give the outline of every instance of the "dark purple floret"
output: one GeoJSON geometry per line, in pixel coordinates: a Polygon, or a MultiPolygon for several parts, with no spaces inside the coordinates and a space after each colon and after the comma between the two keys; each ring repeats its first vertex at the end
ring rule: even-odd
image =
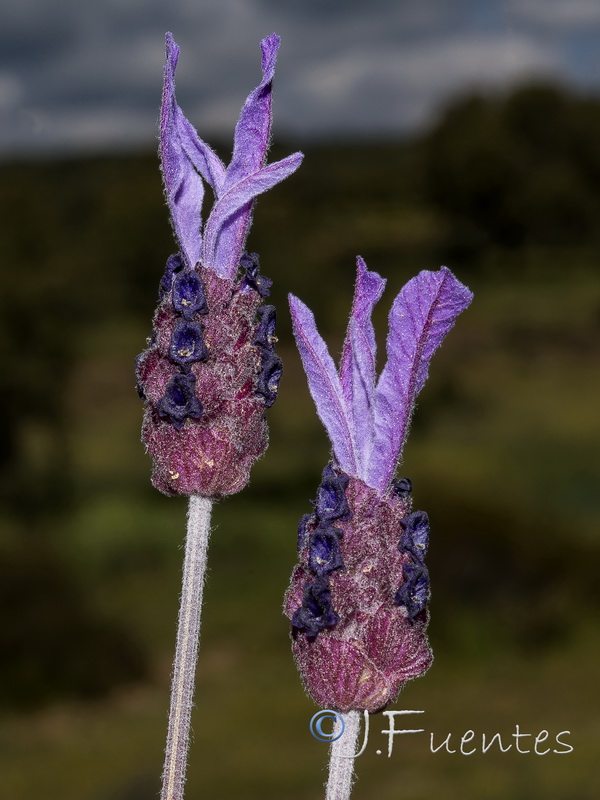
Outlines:
{"type": "Polygon", "coordinates": [[[283,369],[281,359],[273,353],[266,352],[263,356],[261,367],[261,371],[258,377],[256,393],[264,398],[265,404],[267,408],[273,405],[276,399],[283,369]]]}
{"type": "Polygon", "coordinates": [[[349,477],[344,473],[336,473],[330,463],[323,469],[322,480],[317,492],[316,507],[316,512],[319,518],[325,520],[348,519],[351,514],[345,495],[345,491],[349,481],[349,477]]]}
{"type": "Polygon", "coordinates": [[[306,538],[308,534],[307,527],[310,521],[314,518],[312,514],[304,514],[300,520],[298,527],[298,539],[297,548],[299,553],[304,545],[306,538]]]}
{"type": "Polygon", "coordinates": [[[208,357],[208,351],[204,342],[203,333],[203,329],[200,323],[184,321],[180,321],[176,326],[173,331],[169,352],[169,357],[171,361],[182,367],[185,367],[199,361],[205,361],[208,357]]]}
{"type": "Polygon", "coordinates": [[[310,535],[309,556],[309,566],[312,572],[319,576],[326,575],[333,571],[344,567],[339,545],[339,538],[334,527],[326,525],[321,525],[310,535]]]}
{"type": "Polygon", "coordinates": [[[402,519],[400,522],[402,528],[402,532],[398,546],[400,551],[408,551],[412,554],[419,560],[423,560],[427,552],[430,530],[429,519],[427,513],[423,511],[415,511],[402,519]]]}
{"type": "Polygon", "coordinates": [[[332,627],[339,621],[339,617],[334,611],[331,605],[331,591],[326,577],[317,577],[313,582],[307,583],[304,589],[303,603],[294,614],[292,620],[293,628],[304,631],[308,639],[314,639],[321,630],[332,627]]]}
{"type": "Polygon", "coordinates": [[[159,297],[161,300],[163,296],[170,291],[172,284],[174,275],[178,272],[183,269],[184,265],[181,255],[178,253],[170,256],[167,260],[165,270],[160,282],[159,289],[159,297]]]}
{"type": "Polygon", "coordinates": [[[243,285],[252,287],[264,298],[269,296],[272,284],[272,280],[259,274],[259,256],[255,253],[250,254],[244,253],[240,259],[240,265],[245,272],[243,285]]]}
{"type": "Polygon", "coordinates": [[[186,270],[176,275],[173,281],[173,291],[172,298],[174,311],[181,315],[187,320],[192,320],[195,314],[204,314],[208,313],[208,306],[206,300],[203,282],[197,274],[188,270],[186,270]]]}
{"type": "Polygon", "coordinates": [[[135,359],[136,390],[141,400],[145,401],[146,397],[139,375],[140,362],[142,357],[145,353],[145,351],[137,355],[135,359]]]}
{"type": "Polygon", "coordinates": [[[263,305],[258,308],[257,312],[258,326],[253,343],[265,350],[272,350],[277,338],[275,337],[276,311],[275,307],[271,305],[263,305]]]}
{"type": "Polygon", "coordinates": [[[412,491],[412,482],[408,477],[404,477],[400,479],[392,482],[392,490],[395,496],[399,497],[401,499],[405,499],[412,491]]]}
{"type": "Polygon", "coordinates": [[[158,405],[158,415],[172,424],[178,430],[182,427],[188,417],[194,419],[199,419],[203,412],[202,404],[195,394],[195,378],[192,373],[186,374],[176,374],[169,383],[164,395],[158,405]]]}
{"type": "Polygon", "coordinates": [[[411,562],[404,564],[403,571],[403,575],[404,581],[395,596],[395,601],[397,605],[406,609],[408,619],[412,622],[426,607],[429,597],[429,575],[426,567],[422,563],[417,564],[411,562]]]}

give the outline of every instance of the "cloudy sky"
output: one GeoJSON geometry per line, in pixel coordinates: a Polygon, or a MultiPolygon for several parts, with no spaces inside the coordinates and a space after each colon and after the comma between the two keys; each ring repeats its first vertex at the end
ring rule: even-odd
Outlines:
{"type": "Polygon", "coordinates": [[[153,146],[161,87],[164,32],[171,29],[182,50],[178,75],[178,96],[181,105],[204,137],[229,135],[244,97],[259,79],[259,40],[274,31],[282,36],[276,83],[275,133],[299,141],[326,136],[389,135],[414,130],[430,121],[442,104],[456,93],[478,85],[501,86],[530,77],[549,76],[582,89],[600,92],[600,0],[2,0],[0,7],[0,158],[15,154],[80,152],[153,146]]]}

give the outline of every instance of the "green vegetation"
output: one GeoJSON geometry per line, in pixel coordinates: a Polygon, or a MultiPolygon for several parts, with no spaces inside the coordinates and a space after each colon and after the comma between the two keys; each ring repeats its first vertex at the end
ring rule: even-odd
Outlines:
{"type": "MultiPolygon", "coordinates": [[[[401,469],[414,481],[416,505],[432,514],[432,642],[437,658],[430,674],[407,687],[397,707],[426,709],[422,726],[442,739],[448,732],[512,733],[516,723],[529,732],[571,730],[572,755],[431,754],[427,739],[401,736],[391,759],[376,756],[384,721],[374,718],[369,752],[360,759],[356,798],[513,798],[596,798],[596,751],[598,571],[600,350],[600,102],[568,95],[551,87],[528,87],[507,98],[468,98],[450,108],[433,131],[415,142],[313,146],[298,174],[259,201],[249,247],[260,253],[263,272],[273,278],[284,376],[279,400],[270,412],[271,446],[245,493],[218,504],[210,556],[188,797],[320,798],[327,749],[307,732],[314,705],[303,695],[289,651],[281,601],[295,558],[296,525],[314,494],[328,451],[292,343],[285,293],[293,291],[314,307],[321,330],[338,353],[351,297],[356,253],[389,280],[377,317],[382,339],[390,298],[416,271],[446,263],[477,295],[433,363],[401,469]]],[[[180,574],[185,500],[164,498],[149,487],[149,465],[138,439],[142,412],[134,389],[133,358],[145,345],[163,264],[173,248],[155,156],[0,165],[0,213],[3,221],[0,347],[3,363],[0,534],[0,705],[0,784],[10,800],[147,800],[158,788],[180,574]]]]}

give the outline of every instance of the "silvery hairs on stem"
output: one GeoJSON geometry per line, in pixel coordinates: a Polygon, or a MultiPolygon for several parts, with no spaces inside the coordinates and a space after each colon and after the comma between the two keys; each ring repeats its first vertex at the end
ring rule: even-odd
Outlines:
{"type": "Polygon", "coordinates": [[[145,405],[142,439],[153,460],[153,485],[164,493],[214,497],[236,493],[247,484],[252,463],[267,449],[267,429],[264,410],[275,401],[282,370],[281,362],[274,352],[275,307],[265,303],[272,282],[259,274],[258,255],[242,253],[251,220],[254,198],[294,173],[304,156],[298,152],[278,162],[265,164],[271,125],[271,89],[280,38],[274,34],[261,41],[263,79],[246,100],[235,130],[233,154],[228,168],[202,140],[176,103],[174,80],[179,50],[171,35],[167,33],[165,75],[160,126],[160,152],[166,197],[179,252],[169,258],[160,285],[159,302],[147,348],[137,359],[138,390],[145,405]],[[216,199],[202,231],[200,217],[206,181],[216,199]]]}
{"type": "Polygon", "coordinates": [[[212,500],[239,491],[247,484],[252,463],[266,450],[268,436],[264,411],[275,402],[283,365],[275,352],[275,308],[265,302],[272,282],[259,273],[258,255],[243,252],[251,220],[254,198],[296,171],[303,157],[299,152],[277,162],[265,164],[270,135],[272,82],[280,38],[273,33],[262,41],[262,80],[243,105],[235,132],[232,160],[227,167],[199,136],[176,103],[174,77],[180,50],[167,32],[160,129],[160,154],[166,198],[179,251],[168,259],[148,347],[136,360],[137,388],[145,407],[142,439],[153,460],[152,484],[167,495],[190,495],[182,589],[161,800],[182,800],[184,787],[212,500]],[[203,228],[201,220],[205,181],[211,187],[215,202],[203,228]]]}
{"type": "Polygon", "coordinates": [[[428,545],[429,523],[426,512],[412,511],[410,479],[394,479],[417,396],[427,378],[429,361],[458,316],[470,303],[473,295],[443,266],[438,272],[422,271],[405,285],[392,304],[387,341],[387,362],[377,380],[375,337],[370,315],[381,296],[386,282],[359,258],[353,306],[338,371],[316,327],[313,314],[297,297],[289,296],[296,341],[317,412],[332,442],[333,459],[324,470],[312,512],[299,522],[298,559],[285,600],[285,612],[291,620],[293,654],[307,692],[319,705],[343,713],[381,710],[394,701],[404,683],[426,671],[433,657],[425,634],[428,620],[429,576],[424,560],[428,545]]]}

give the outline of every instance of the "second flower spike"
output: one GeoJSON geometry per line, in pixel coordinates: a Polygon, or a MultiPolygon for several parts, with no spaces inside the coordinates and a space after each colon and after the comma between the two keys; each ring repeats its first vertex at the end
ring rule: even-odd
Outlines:
{"type": "Polygon", "coordinates": [[[371,319],[373,308],[383,292],[385,281],[359,258],[354,302],[338,371],[316,327],[313,313],[297,298],[289,296],[296,340],[317,412],[330,436],[334,458],[323,472],[313,512],[301,518],[298,540],[299,559],[286,596],[285,610],[291,621],[293,653],[307,691],[319,705],[341,712],[380,711],[393,701],[406,681],[425,672],[432,659],[426,635],[428,618],[429,578],[424,559],[428,547],[429,521],[426,512],[412,510],[410,479],[393,480],[416,399],[427,377],[429,361],[458,316],[470,303],[473,295],[445,267],[436,272],[423,271],[410,281],[395,298],[389,317],[386,364],[377,379],[375,359],[375,337],[371,319]]]}

